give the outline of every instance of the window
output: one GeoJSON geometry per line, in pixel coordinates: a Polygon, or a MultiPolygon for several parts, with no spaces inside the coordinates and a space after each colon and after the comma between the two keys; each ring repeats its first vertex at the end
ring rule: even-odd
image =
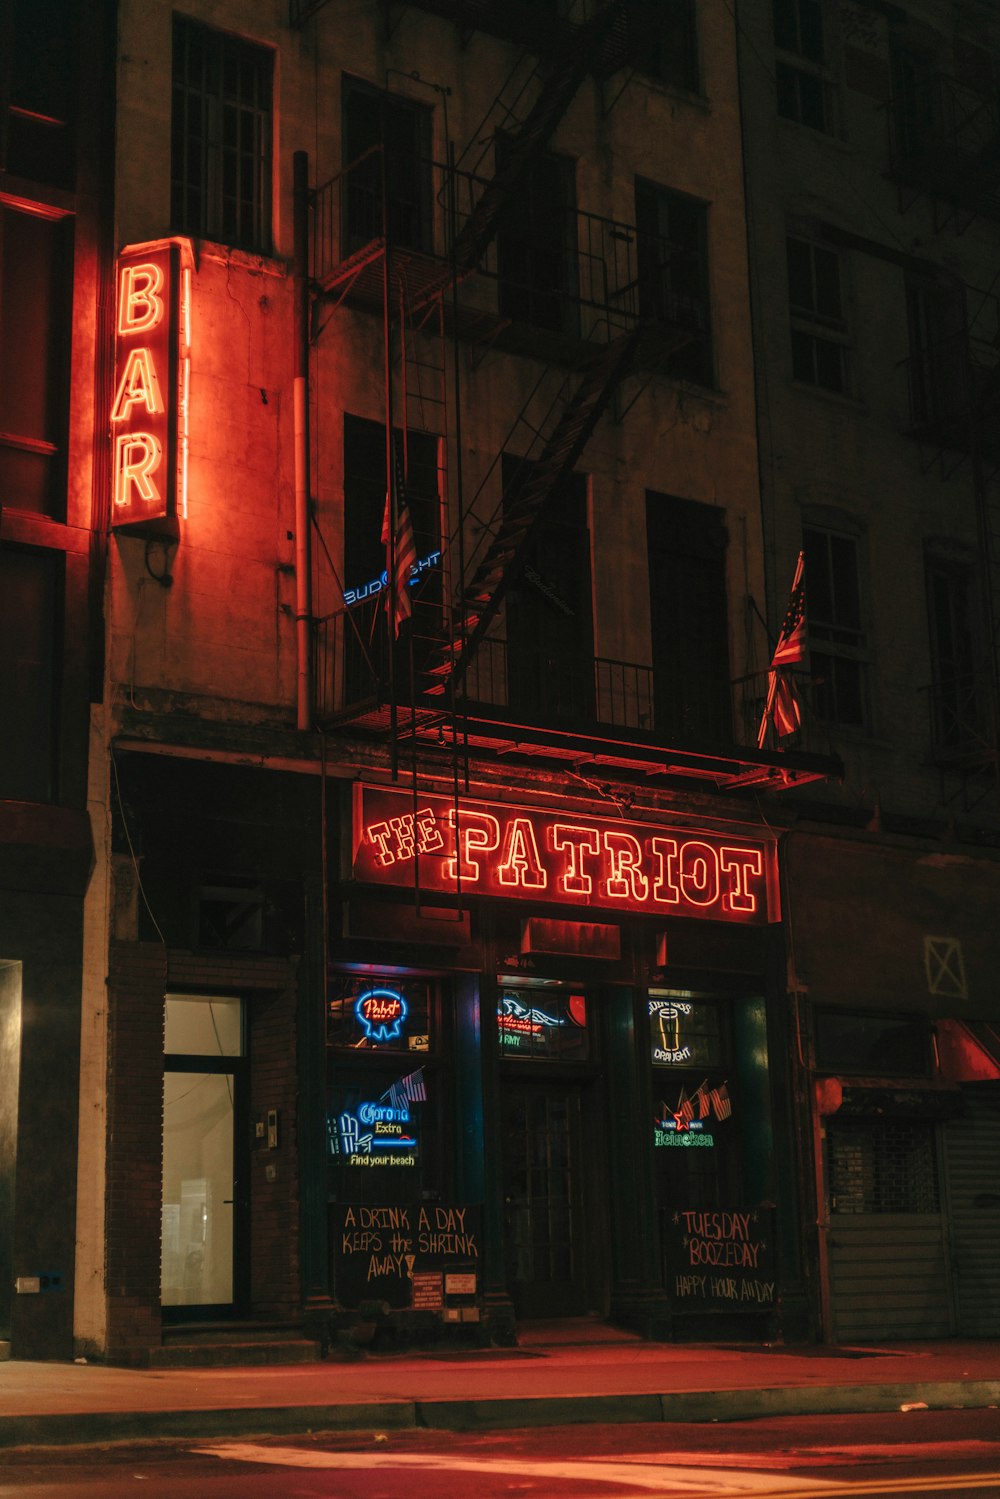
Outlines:
{"type": "Polygon", "coordinates": [[[776,45],[783,50],[794,53],[815,63],[823,63],[824,55],[821,0],[774,0],[774,29],[776,45]]]}
{"type": "MultiPolygon", "coordinates": [[[[386,565],[386,552],[382,536],[385,511],[386,481],[386,428],[380,423],[344,414],[344,581],[347,589],[363,599],[367,582],[381,577],[386,565]]],[[[406,498],[410,513],[418,562],[440,555],[440,522],[438,484],[438,438],[433,434],[409,430],[405,435],[405,470],[406,498]]],[[[430,566],[422,569],[421,599],[433,592],[432,577],[440,581],[440,569],[430,566]]],[[[403,448],[404,434],[397,429],[394,435],[398,448],[403,448]]]]}
{"type": "Polygon", "coordinates": [[[498,993],[497,1024],[501,1057],[509,1059],[532,1059],[548,1061],[586,1061],[589,1049],[586,996],[583,992],[573,993],[540,986],[502,986],[498,993]]]}
{"type": "Polygon", "coordinates": [[[830,1211],[839,1214],[937,1214],[941,1209],[934,1124],[922,1120],[886,1119],[831,1119],[827,1125],[827,1146],[830,1211]]]}
{"type": "Polygon", "coordinates": [[[932,673],[931,694],[931,728],[934,747],[940,751],[959,751],[983,744],[985,727],[984,697],[987,686],[985,676],[978,675],[973,622],[973,581],[970,569],[940,558],[928,557],[926,561],[926,579],[929,637],[932,673]]]}
{"type": "Polygon", "coordinates": [[[863,620],[857,539],[849,535],[809,527],[804,531],[807,613],[815,710],[819,718],[831,723],[862,726],[867,722],[865,675],[867,637],[863,620]]]}
{"type": "MultiPolygon", "coordinates": [[[[530,719],[568,724],[590,724],[594,718],[594,648],[591,555],[586,478],[573,473],[548,496],[537,520],[521,544],[522,566],[506,597],[507,673],[507,702],[530,719]]],[[[506,453],[501,464],[505,510],[516,506],[519,493],[532,477],[533,465],[506,453]]]]}
{"type": "Polygon", "coordinates": [[[815,1045],[816,1065],[819,1070],[877,1077],[929,1077],[931,1054],[929,1023],[921,1017],[840,1010],[826,1010],[817,1012],[815,1026],[815,1045]]]}
{"type": "Polygon", "coordinates": [[[700,84],[698,61],[695,5],[694,0],[629,0],[623,11],[628,34],[626,42],[628,65],[645,75],[669,86],[691,92],[698,92],[700,84]]]}
{"type": "Polygon", "coordinates": [[[271,109],[273,58],[269,50],[176,15],[173,36],[172,189],[171,214],[173,229],[265,254],[270,250],[272,126],[271,109]]]}
{"type": "Polygon", "coordinates": [[[710,387],[714,382],[709,296],[707,204],[638,178],[635,187],[639,305],[640,318],[675,333],[682,330],[688,338],[665,362],[664,372],[671,377],[689,379],[710,387]]]}
{"type": "Polygon", "coordinates": [[[794,379],[834,392],[849,393],[849,353],[840,258],[838,252],[823,245],[789,236],[786,242],[791,324],[792,369],[794,379]]]}
{"type": "Polygon", "coordinates": [[[777,48],[794,56],[795,63],[778,57],[776,64],[777,108],[781,116],[821,131],[830,129],[829,88],[821,69],[825,59],[820,0],[774,0],[774,33],[777,48]]]}
{"type": "Polygon", "coordinates": [[[894,155],[897,165],[901,166],[921,156],[936,132],[937,95],[931,61],[921,53],[894,45],[891,58],[892,78],[892,96],[891,113],[894,155]]]}
{"type": "Polygon", "coordinates": [[[967,439],[967,426],[970,398],[970,367],[964,292],[959,288],[912,277],[907,281],[906,294],[909,341],[908,384],[910,425],[913,432],[925,437],[964,446],[967,439]]]}
{"type": "Polygon", "coordinates": [[[72,219],[54,219],[0,205],[0,363],[0,506],[61,517],[65,501],[66,427],[67,423],[73,240],[72,219]]]}
{"type": "Polygon", "coordinates": [[[647,490],[646,511],[656,731],[678,741],[724,743],[731,737],[726,570],[727,534],[721,509],[647,490]]]}
{"type": "MultiPolygon", "coordinates": [[[[64,0],[14,0],[10,10],[10,30],[3,39],[9,42],[9,85],[6,132],[4,168],[15,176],[64,188],[72,188],[74,175],[73,144],[76,50],[74,7],[67,6],[64,0]]],[[[4,60],[0,57],[0,94],[3,82],[4,60]]]]}
{"type": "Polygon", "coordinates": [[[4,731],[0,736],[0,798],[35,802],[50,802],[55,796],[56,661],[63,558],[44,553],[5,547],[0,554],[0,699],[4,706],[4,731]]]}
{"type": "MultiPolygon", "coordinates": [[[[579,325],[575,164],[569,157],[543,152],[535,158],[519,191],[500,220],[497,237],[497,256],[500,281],[500,312],[505,318],[553,331],[575,335],[579,325]]],[[[497,151],[497,169],[502,173],[510,156],[507,142],[501,139],[497,151]]]]}
{"type": "Polygon", "coordinates": [[[428,107],[377,89],[348,77],[344,81],[344,164],[347,169],[343,200],[345,253],[349,255],[383,235],[383,200],[382,154],[376,149],[385,143],[385,193],[389,208],[389,238],[394,247],[428,251],[433,247],[431,162],[432,112],[428,107]]]}

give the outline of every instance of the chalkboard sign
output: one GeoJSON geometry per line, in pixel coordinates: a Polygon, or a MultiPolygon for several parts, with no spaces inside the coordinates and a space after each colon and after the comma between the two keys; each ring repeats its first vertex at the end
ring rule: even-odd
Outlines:
{"type": "Polygon", "coordinates": [[[676,1312],[723,1311],[761,1311],[775,1306],[776,1284],[774,1257],[773,1213],[768,1209],[680,1209],[664,1216],[664,1254],[668,1294],[676,1312]]]}
{"type": "Polygon", "coordinates": [[[330,1230],[335,1290],[338,1301],[345,1307],[357,1307],[362,1301],[384,1301],[394,1310],[428,1305],[429,1271],[442,1272],[462,1271],[477,1279],[481,1250],[481,1207],[440,1204],[370,1205],[335,1203],[330,1205],[330,1230]]]}

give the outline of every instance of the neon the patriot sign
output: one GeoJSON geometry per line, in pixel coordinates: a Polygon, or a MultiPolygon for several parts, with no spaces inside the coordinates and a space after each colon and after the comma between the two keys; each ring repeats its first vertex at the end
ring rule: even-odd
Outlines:
{"type": "Polygon", "coordinates": [[[680,916],[746,924],[766,924],[780,919],[774,842],[649,823],[613,821],[582,814],[421,794],[415,803],[409,792],[358,785],[354,789],[353,877],[362,883],[412,888],[416,877],[422,891],[487,896],[663,916],[680,916]]]}

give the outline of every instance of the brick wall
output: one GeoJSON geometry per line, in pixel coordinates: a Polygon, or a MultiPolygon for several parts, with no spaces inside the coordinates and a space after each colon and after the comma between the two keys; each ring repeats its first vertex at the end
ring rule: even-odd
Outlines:
{"type": "Polygon", "coordinates": [[[160,1272],[163,1034],[163,999],[167,975],[166,954],[158,944],[112,944],[110,954],[106,1249],[106,1279],[108,1302],[108,1356],[120,1362],[140,1361],[143,1350],[160,1343],[160,1272]]]}

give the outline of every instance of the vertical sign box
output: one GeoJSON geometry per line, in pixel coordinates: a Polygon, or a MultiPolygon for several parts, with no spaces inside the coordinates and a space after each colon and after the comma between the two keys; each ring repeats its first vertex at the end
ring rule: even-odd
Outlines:
{"type": "Polygon", "coordinates": [[[115,394],[110,415],[113,471],[113,527],[149,535],[177,535],[177,519],[186,515],[190,369],[192,252],[188,240],[173,239],[126,247],[118,258],[117,282],[115,394]]]}

